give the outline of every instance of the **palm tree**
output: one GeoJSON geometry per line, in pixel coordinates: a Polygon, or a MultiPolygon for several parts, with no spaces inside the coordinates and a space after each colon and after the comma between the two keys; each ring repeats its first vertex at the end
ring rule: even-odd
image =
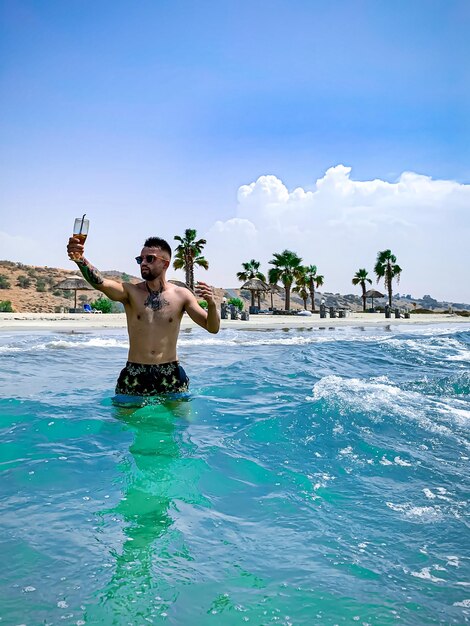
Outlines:
{"type": "Polygon", "coordinates": [[[286,249],[281,253],[274,253],[273,258],[269,263],[275,266],[269,270],[269,282],[275,284],[279,281],[281,281],[285,290],[285,309],[287,312],[290,308],[290,295],[292,284],[296,278],[300,275],[302,259],[295,253],[286,249]]]}
{"type": "Polygon", "coordinates": [[[185,280],[186,284],[190,289],[194,290],[194,265],[202,267],[207,270],[209,266],[208,262],[201,254],[203,248],[206,243],[205,239],[196,240],[197,232],[195,229],[186,229],[184,237],[174,236],[174,239],[180,242],[175,251],[175,258],[173,264],[174,269],[184,269],[185,273],[185,280]]]}
{"type": "Polygon", "coordinates": [[[275,310],[274,309],[273,297],[275,292],[279,292],[280,290],[280,288],[275,284],[270,283],[267,285],[268,289],[269,294],[270,292],[271,306],[271,311],[275,310]]]}
{"type": "Polygon", "coordinates": [[[368,273],[366,269],[359,269],[354,276],[352,280],[352,285],[356,285],[360,284],[362,289],[363,311],[366,312],[366,282],[372,285],[372,280],[368,277],[368,273]]]}
{"type": "Polygon", "coordinates": [[[382,277],[384,279],[385,285],[388,291],[389,302],[389,306],[392,307],[392,281],[395,277],[399,283],[399,281],[402,270],[400,266],[396,264],[396,257],[392,254],[391,250],[385,250],[378,253],[374,271],[377,276],[377,281],[378,283],[382,277]]]}
{"type": "Polygon", "coordinates": [[[324,284],[324,276],[317,274],[317,265],[311,265],[306,267],[306,274],[308,281],[308,286],[310,294],[311,301],[312,307],[312,312],[316,312],[315,305],[315,287],[318,288],[324,284]]]}
{"type": "MultiPolygon", "coordinates": [[[[243,271],[236,274],[239,280],[245,282],[252,279],[258,279],[266,282],[265,275],[259,271],[260,262],[253,259],[247,262],[242,263],[243,271]]],[[[253,289],[251,292],[251,306],[254,307],[255,305],[255,293],[257,293],[258,297],[258,308],[260,308],[260,291],[256,292],[253,289]]]]}
{"type": "Polygon", "coordinates": [[[294,292],[299,294],[303,301],[305,311],[307,308],[307,301],[309,294],[308,288],[309,286],[309,279],[307,273],[307,268],[301,265],[299,274],[296,278],[296,286],[291,290],[294,292]]]}

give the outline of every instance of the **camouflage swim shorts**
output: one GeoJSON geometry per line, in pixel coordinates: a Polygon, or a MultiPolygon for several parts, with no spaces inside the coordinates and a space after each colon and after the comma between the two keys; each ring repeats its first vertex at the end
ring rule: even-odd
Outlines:
{"type": "Polygon", "coordinates": [[[117,394],[136,396],[150,396],[163,394],[184,392],[188,390],[189,384],[189,380],[182,366],[176,361],[168,363],[160,364],[142,364],[127,362],[125,367],[121,372],[118,379],[115,392],[117,394]]]}

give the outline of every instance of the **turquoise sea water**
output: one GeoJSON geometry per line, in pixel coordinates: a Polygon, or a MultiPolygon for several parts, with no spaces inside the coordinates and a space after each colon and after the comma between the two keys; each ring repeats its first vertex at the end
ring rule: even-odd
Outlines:
{"type": "Polygon", "coordinates": [[[216,337],[195,329],[181,333],[179,355],[192,383],[189,399],[131,410],[115,408],[111,402],[115,380],[126,359],[127,338],[124,332],[54,333],[5,333],[0,335],[1,499],[1,624],[115,624],[119,625],[170,624],[177,626],[388,624],[464,624],[470,621],[469,461],[470,457],[470,325],[451,326],[314,329],[266,331],[223,330],[216,337]]]}

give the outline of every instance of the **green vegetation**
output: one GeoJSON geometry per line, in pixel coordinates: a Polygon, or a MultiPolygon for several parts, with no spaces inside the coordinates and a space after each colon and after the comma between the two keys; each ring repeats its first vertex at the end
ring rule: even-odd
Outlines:
{"type": "Polygon", "coordinates": [[[111,313],[113,310],[113,302],[104,296],[100,296],[98,299],[90,303],[92,308],[102,311],[102,313],[111,313]]]}
{"type": "Polygon", "coordinates": [[[11,301],[7,300],[8,301],[0,301],[0,312],[14,312],[12,306],[11,301]]]}
{"type": "Polygon", "coordinates": [[[17,281],[17,285],[21,288],[26,289],[30,287],[32,283],[32,282],[31,278],[25,275],[19,275],[17,281]]]}
{"type": "Polygon", "coordinates": [[[194,266],[200,266],[207,270],[209,266],[208,262],[202,255],[202,249],[206,243],[205,239],[196,240],[197,232],[195,229],[186,229],[183,237],[178,236],[174,236],[175,240],[180,242],[175,251],[175,258],[173,264],[174,269],[183,269],[185,272],[185,281],[187,286],[194,291],[194,266]]]}
{"type": "Polygon", "coordinates": [[[357,271],[352,280],[352,285],[356,285],[360,284],[362,289],[363,311],[366,312],[366,282],[372,285],[372,280],[368,277],[368,273],[366,269],[362,268],[357,271]]]}
{"type": "MultiPolygon", "coordinates": [[[[258,297],[258,305],[265,292],[271,293],[271,308],[273,308],[273,293],[281,291],[279,284],[284,287],[285,297],[285,310],[289,312],[291,292],[298,293],[306,310],[309,297],[311,301],[311,310],[315,313],[315,290],[324,284],[324,276],[318,274],[316,265],[303,266],[302,260],[296,252],[286,249],[279,253],[273,253],[267,278],[260,270],[261,262],[254,259],[242,263],[242,270],[236,273],[237,279],[244,282],[258,280],[263,282],[265,286],[254,284],[251,293],[251,306],[255,306],[255,298],[258,297]]],[[[23,289],[34,288],[38,292],[51,291],[54,296],[69,299],[74,299],[74,292],[70,290],[60,290],[55,288],[55,283],[62,278],[63,272],[54,268],[36,267],[0,259],[0,270],[23,270],[21,275],[0,273],[0,290],[12,289],[11,285],[16,279],[16,285],[23,289]]],[[[194,269],[197,265],[207,270],[209,266],[208,261],[201,255],[207,240],[197,238],[197,231],[193,229],[186,229],[183,236],[173,236],[180,244],[176,247],[173,268],[185,270],[186,286],[194,290],[194,269]]],[[[374,269],[378,283],[383,278],[388,297],[388,305],[392,306],[394,278],[399,283],[402,270],[391,250],[387,249],[377,253],[374,269]]],[[[470,311],[446,310],[448,303],[439,302],[427,294],[420,299],[421,308],[414,308],[410,313],[414,314],[451,313],[470,318],[470,311]]],[[[367,286],[373,283],[366,268],[359,268],[352,278],[352,285],[361,285],[363,310],[367,310],[366,294],[367,286]]],[[[92,307],[105,313],[121,313],[124,309],[121,303],[114,302],[103,296],[90,303],[92,307]]],[[[245,308],[243,298],[231,298],[228,302],[241,311],[245,308]]],[[[0,311],[13,312],[11,300],[0,301],[0,311]]],[[[118,274],[124,282],[130,282],[133,278],[128,274],[123,272],[118,274]]],[[[357,304],[357,296],[348,295],[343,298],[350,303],[357,304]]],[[[89,301],[87,295],[79,295],[78,300],[82,303],[89,301]]],[[[207,309],[207,302],[201,299],[199,303],[202,308],[207,309]]],[[[411,295],[401,295],[402,299],[412,300],[411,295]]],[[[382,311],[382,307],[375,306],[377,310],[382,311]]],[[[400,294],[396,293],[395,298],[400,298],[400,294]]],[[[460,307],[466,305],[454,305],[460,307]]]]}
{"type": "Polygon", "coordinates": [[[56,281],[52,276],[47,276],[41,279],[42,280],[43,280],[47,287],[47,288],[52,289],[56,281]]]}
{"type": "Polygon", "coordinates": [[[240,311],[242,311],[244,307],[244,303],[242,299],[238,298],[232,298],[228,300],[227,304],[232,305],[234,305],[240,311]]]}
{"type": "Polygon", "coordinates": [[[311,301],[312,309],[311,307],[312,312],[315,312],[315,287],[318,288],[324,284],[324,276],[317,274],[317,265],[311,265],[304,268],[307,281],[307,285],[309,289],[311,301]]]}
{"type": "Polygon", "coordinates": [[[305,285],[301,284],[302,283],[297,282],[295,287],[292,290],[293,292],[298,293],[301,298],[303,301],[304,308],[306,311],[307,307],[307,300],[309,296],[309,293],[305,285]]]}
{"type": "Polygon", "coordinates": [[[296,277],[296,284],[292,292],[298,293],[303,301],[305,311],[307,308],[307,300],[310,295],[312,312],[315,312],[315,287],[323,285],[324,277],[317,274],[317,268],[314,264],[309,266],[300,266],[298,275],[296,277]]]}
{"type": "Polygon", "coordinates": [[[120,313],[124,312],[124,308],[123,304],[119,302],[115,302],[102,295],[97,299],[91,302],[90,301],[90,306],[94,309],[101,311],[104,313],[120,313]]]}
{"type": "Polygon", "coordinates": [[[112,301],[112,306],[111,313],[124,313],[125,311],[124,305],[120,302],[114,301],[112,301]]]}
{"type": "MultiPolygon", "coordinates": [[[[265,283],[266,279],[265,275],[259,271],[260,262],[253,259],[247,262],[242,263],[243,271],[237,273],[237,277],[240,281],[245,282],[254,279],[259,279],[265,283]]],[[[251,306],[254,307],[255,305],[255,296],[258,295],[258,306],[260,309],[260,291],[251,290],[251,306]]]]}
{"type": "Polygon", "coordinates": [[[301,266],[299,274],[296,278],[296,284],[292,291],[298,294],[302,298],[305,311],[307,308],[307,300],[309,296],[308,285],[309,287],[309,280],[307,276],[306,268],[305,266],[301,266]]]}
{"type": "Polygon", "coordinates": [[[378,253],[374,271],[377,276],[377,281],[378,283],[382,277],[388,292],[389,306],[392,307],[392,284],[393,278],[396,278],[398,284],[402,270],[400,266],[396,262],[397,260],[390,250],[385,250],[378,253]]]}
{"type": "Polygon", "coordinates": [[[269,263],[275,266],[269,270],[269,283],[276,284],[281,281],[285,290],[285,309],[287,312],[290,308],[290,295],[293,282],[302,274],[301,266],[302,260],[296,253],[286,249],[281,253],[274,253],[273,258],[269,263]]]}
{"type": "Polygon", "coordinates": [[[11,285],[9,280],[7,276],[3,274],[0,274],[0,289],[9,289],[11,285]]]}

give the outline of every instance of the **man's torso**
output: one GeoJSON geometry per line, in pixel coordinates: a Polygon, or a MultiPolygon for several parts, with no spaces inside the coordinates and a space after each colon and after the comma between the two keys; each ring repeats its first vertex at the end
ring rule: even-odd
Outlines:
{"type": "Polygon", "coordinates": [[[128,360],[134,363],[153,364],[167,363],[178,360],[176,346],[187,294],[185,289],[176,286],[170,283],[166,283],[165,288],[161,293],[149,291],[146,282],[135,285],[127,284],[129,300],[125,305],[130,346],[128,360]]]}

